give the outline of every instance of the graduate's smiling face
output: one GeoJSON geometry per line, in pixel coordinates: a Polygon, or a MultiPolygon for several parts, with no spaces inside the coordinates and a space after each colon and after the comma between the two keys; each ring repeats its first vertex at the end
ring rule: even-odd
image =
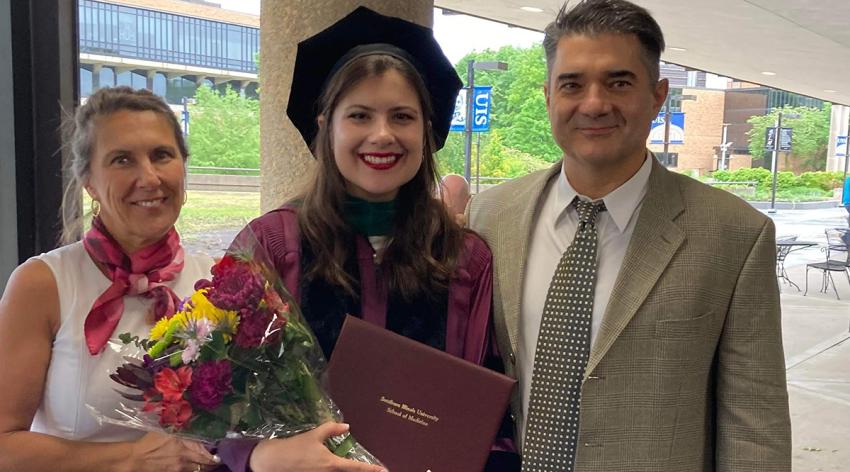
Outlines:
{"type": "MultiPolygon", "coordinates": [[[[330,118],[330,136],[334,162],[345,181],[346,191],[351,195],[369,201],[389,201],[395,198],[401,186],[412,180],[422,166],[426,122],[421,105],[421,100],[413,85],[397,70],[389,69],[379,74],[366,76],[342,95],[330,118]]],[[[320,118],[320,126],[328,125],[320,118]]]]}

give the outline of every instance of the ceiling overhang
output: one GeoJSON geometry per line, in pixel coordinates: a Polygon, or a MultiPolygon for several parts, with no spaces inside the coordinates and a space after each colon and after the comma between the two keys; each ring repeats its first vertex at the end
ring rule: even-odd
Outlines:
{"type": "MultiPolygon", "coordinates": [[[[651,12],[664,31],[667,48],[661,60],[688,67],[850,106],[850,1],[846,0],[677,0],[635,0],[651,12]]],[[[436,7],[539,31],[554,19],[562,3],[558,0],[435,0],[436,7]],[[544,11],[538,13],[525,11],[520,7],[535,7],[544,11]]]]}

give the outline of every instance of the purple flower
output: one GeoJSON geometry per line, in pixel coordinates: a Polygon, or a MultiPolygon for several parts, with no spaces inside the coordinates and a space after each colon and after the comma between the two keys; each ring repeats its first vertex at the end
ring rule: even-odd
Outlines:
{"type": "MultiPolygon", "coordinates": [[[[187,297],[186,297],[181,300],[179,305],[176,309],[176,312],[180,312],[185,310],[190,302],[191,298],[191,296],[187,297]]],[[[197,286],[203,281],[203,279],[200,281],[196,282],[195,286],[196,286],[195,290],[198,290],[197,286]]]]}
{"type": "Polygon", "coordinates": [[[271,314],[266,310],[252,310],[248,308],[243,308],[240,313],[240,322],[234,340],[237,346],[248,349],[258,347],[262,342],[271,321],[272,321],[271,314]]]}
{"type": "Polygon", "coordinates": [[[212,268],[213,277],[212,286],[208,294],[208,298],[216,307],[226,310],[239,310],[244,307],[255,307],[262,298],[265,292],[264,280],[261,274],[254,272],[247,263],[238,262],[230,256],[226,256],[212,268]]]}
{"type": "Polygon", "coordinates": [[[232,390],[231,379],[231,366],[229,362],[225,360],[213,361],[203,363],[194,368],[192,376],[192,383],[189,391],[193,405],[205,410],[210,411],[214,410],[220,406],[225,395],[229,394],[232,390]]]}

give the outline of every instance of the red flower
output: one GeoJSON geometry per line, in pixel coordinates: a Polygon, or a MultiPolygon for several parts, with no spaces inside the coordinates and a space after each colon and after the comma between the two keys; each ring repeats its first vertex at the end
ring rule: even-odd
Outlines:
{"type": "Polygon", "coordinates": [[[169,368],[164,368],[154,376],[154,387],[145,391],[143,395],[144,401],[143,412],[156,412],[159,417],[159,423],[163,426],[170,426],[180,430],[186,425],[192,416],[191,404],[182,396],[191,383],[192,377],[192,369],[186,365],[176,370],[169,368]]]}
{"type": "Polygon", "coordinates": [[[238,261],[230,256],[226,256],[210,270],[213,274],[212,285],[208,293],[208,297],[211,303],[220,309],[237,311],[244,307],[255,307],[264,295],[265,287],[265,281],[261,274],[255,270],[247,263],[238,261]]]}
{"type": "Polygon", "coordinates": [[[183,394],[191,384],[192,380],[192,369],[188,366],[184,366],[177,369],[176,371],[170,368],[164,368],[154,376],[154,386],[156,390],[162,394],[163,401],[168,402],[175,402],[183,398],[183,394]]]}
{"type": "Polygon", "coordinates": [[[158,411],[161,406],[161,395],[155,388],[151,388],[151,389],[144,391],[143,395],[144,399],[143,411],[146,412],[158,411]]]}
{"type": "Polygon", "coordinates": [[[222,271],[225,271],[233,267],[237,262],[235,258],[228,254],[224,256],[220,259],[218,263],[214,264],[211,269],[212,275],[216,276],[220,275],[222,271]]]}
{"type": "Polygon", "coordinates": [[[161,403],[160,418],[160,424],[164,426],[173,426],[178,429],[183,428],[192,416],[192,409],[190,403],[182,398],[176,401],[165,401],[161,403]]]}

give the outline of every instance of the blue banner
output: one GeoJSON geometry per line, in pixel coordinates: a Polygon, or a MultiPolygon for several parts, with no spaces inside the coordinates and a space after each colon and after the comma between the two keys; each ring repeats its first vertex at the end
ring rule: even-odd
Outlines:
{"type": "Polygon", "coordinates": [[[836,139],[835,157],[844,157],[846,154],[847,136],[837,136],[836,139]]]}
{"type": "MultiPolygon", "coordinates": [[[[684,137],[685,115],[683,112],[674,112],[670,114],[669,140],[668,144],[684,144],[684,137]]],[[[662,111],[651,124],[651,128],[649,138],[651,144],[663,144],[665,135],[665,115],[662,111]]]]}
{"type": "MultiPolygon", "coordinates": [[[[472,131],[477,132],[482,132],[489,131],[490,127],[490,117],[489,115],[491,103],[491,86],[474,86],[473,103],[473,112],[472,131]]],[[[466,121],[466,95],[469,89],[462,89],[458,95],[450,129],[452,131],[465,131],[466,121]]]]}

